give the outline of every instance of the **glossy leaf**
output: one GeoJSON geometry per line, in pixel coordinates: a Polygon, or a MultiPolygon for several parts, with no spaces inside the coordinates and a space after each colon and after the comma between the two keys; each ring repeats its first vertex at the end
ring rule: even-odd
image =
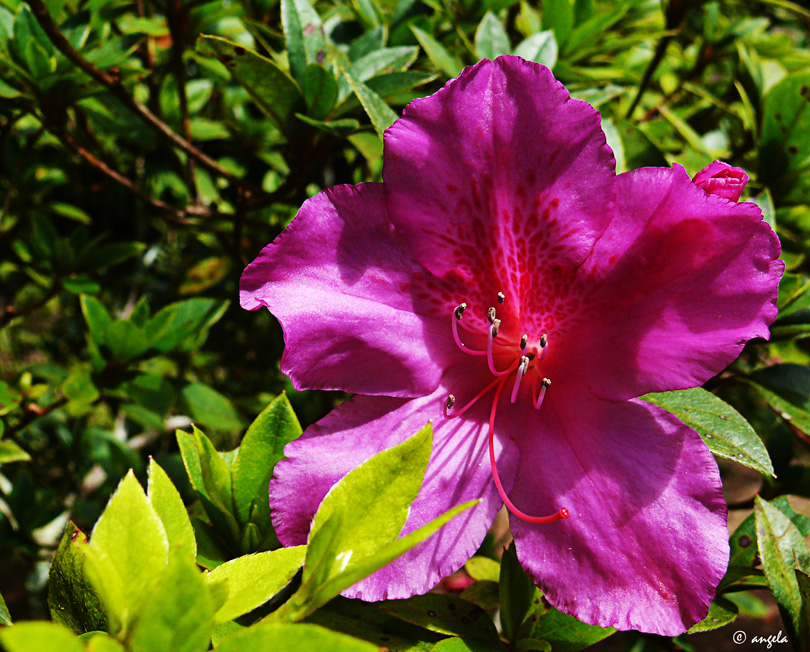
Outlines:
{"type": "Polygon", "coordinates": [[[87,538],[75,525],[72,521],[68,521],[50,568],[48,576],[48,604],[51,616],[54,621],[67,627],[76,634],[98,630],[105,630],[107,626],[107,619],[98,596],[87,576],[85,567],[86,557],[87,538]]]}
{"type": "Polygon", "coordinates": [[[276,652],[322,652],[326,650],[330,652],[378,652],[378,647],[369,643],[313,625],[302,624],[290,625],[275,624],[252,627],[238,632],[224,639],[217,648],[217,652],[239,652],[269,650],[276,652]]]}
{"type": "Polygon", "coordinates": [[[475,34],[475,47],[477,55],[481,59],[494,59],[501,55],[511,53],[511,47],[508,35],[498,19],[491,12],[487,12],[479,24],[475,34]]]}
{"type": "Polygon", "coordinates": [[[758,371],[750,375],[747,379],[778,414],[784,419],[805,433],[810,433],[810,369],[804,366],[796,364],[779,364],[758,371]]]}
{"type": "Polygon", "coordinates": [[[13,626],[0,629],[0,642],[7,652],[53,652],[57,650],[61,652],[84,652],[84,647],[78,639],[67,629],[59,624],[40,621],[19,623],[13,626]]]}
{"type": "Polygon", "coordinates": [[[546,66],[552,68],[557,61],[558,51],[557,44],[552,31],[549,30],[536,33],[530,36],[519,44],[515,49],[514,54],[523,58],[546,66]]]}
{"type": "Polygon", "coordinates": [[[414,34],[427,55],[435,67],[449,77],[455,77],[461,72],[463,65],[460,59],[448,51],[445,47],[429,34],[412,24],[410,28],[414,34]]]}
{"type": "Polygon", "coordinates": [[[163,523],[168,541],[169,548],[174,551],[181,557],[191,562],[195,562],[197,546],[192,526],[187,512],[179,493],[163,469],[156,463],[154,459],[150,459],[148,470],[148,497],[151,504],[163,523]]]}
{"type": "Polygon", "coordinates": [[[520,627],[530,608],[536,588],[519,563],[514,544],[504,550],[500,568],[500,584],[501,623],[503,634],[509,641],[514,641],[520,627]]]}
{"type": "Polygon", "coordinates": [[[258,105],[270,118],[282,132],[287,132],[292,115],[304,102],[298,85],[278,65],[254,51],[220,37],[210,36],[202,36],[198,44],[199,51],[207,55],[215,57],[226,66],[236,81],[244,87],[258,105]]]}
{"type": "Polygon", "coordinates": [[[133,631],[130,647],[133,652],[154,652],[158,650],[170,650],[174,652],[204,652],[208,649],[212,627],[213,606],[211,598],[204,585],[202,575],[193,562],[185,556],[172,551],[167,568],[155,588],[153,595],[144,608],[133,631]]]}
{"type": "Polygon", "coordinates": [[[12,624],[11,618],[6,604],[4,599],[2,595],[0,595],[0,627],[8,626],[12,624]]]}
{"type": "Polygon", "coordinates": [[[725,626],[734,621],[738,615],[738,606],[724,598],[718,597],[711,603],[708,614],[705,619],[692,626],[687,632],[691,634],[699,632],[711,631],[725,626]]]}
{"type": "Polygon", "coordinates": [[[754,510],[757,532],[758,548],[766,578],[777,602],[785,615],[785,623],[790,635],[795,641],[801,625],[802,597],[796,577],[795,568],[807,573],[810,568],[810,554],[805,539],[789,518],[771,504],[757,497],[754,510]]]}
{"type": "Polygon", "coordinates": [[[483,609],[461,598],[440,594],[430,593],[422,596],[414,596],[406,600],[396,600],[380,602],[376,605],[380,611],[410,623],[438,633],[498,643],[499,637],[493,622],[483,609]]]}
{"type": "Polygon", "coordinates": [[[386,102],[370,89],[362,82],[355,80],[347,71],[343,71],[343,76],[357,97],[366,113],[369,117],[375,130],[382,140],[385,131],[398,117],[396,113],[390,108],[386,102]]]}
{"type": "Polygon", "coordinates": [[[303,564],[306,553],[306,545],[242,556],[218,566],[205,576],[205,583],[210,586],[223,583],[227,590],[227,598],[214,615],[214,623],[220,624],[234,619],[253,610],[263,604],[290,582],[303,564]]]}
{"type": "Polygon", "coordinates": [[[582,623],[573,617],[562,613],[551,607],[538,622],[532,634],[532,638],[545,640],[550,643],[554,652],[576,652],[606,638],[616,631],[612,628],[603,628],[582,623]]]}
{"type": "Polygon", "coordinates": [[[751,426],[733,407],[715,395],[701,388],[694,388],[686,390],[653,394],[643,398],[675,415],[684,423],[698,432],[714,454],[739,462],[769,476],[774,476],[773,466],[763,443],[751,426]]]}
{"type": "Polygon", "coordinates": [[[285,393],[281,394],[266,407],[249,427],[240,445],[238,455],[234,463],[232,474],[233,496],[235,508],[241,522],[246,524],[250,519],[252,506],[256,504],[269,519],[269,510],[267,496],[268,484],[276,464],[283,458],[283,450],[286,445],[300,436],[302,429],[285,393]]]}
{"type": "Polygon", "coordinates": [[[168,554],[168,540],[162,523],[131,470],[121,482],[95,526],[87,549],[88,559],[88,573],[105,606],[113,632],[128,632],[144,605],[151,595],[166,566],[168,554]]]}
{"type": "Polygon", "coordinates": [[[31,461],[30,455],[14,442],[9,440],[0,440],[0,464],[3,464],[15,462],[26,462],[31,461]]]}

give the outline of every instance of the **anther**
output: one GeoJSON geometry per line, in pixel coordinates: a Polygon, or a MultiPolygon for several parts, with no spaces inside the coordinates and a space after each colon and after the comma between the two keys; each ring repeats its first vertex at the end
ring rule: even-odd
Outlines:
{"type": "Polygon", "coordinates": [[[487,312],[487,319],[491,325],[494,323],[496,318],[496,311],[495,307],[490,307],[487,312]]]}
{"type": "Polygon", "coordinates": [[[529,335],[525,334],[521,336],[520,344],[520,348],[522,351],[526,349],[528,342],[528,336],[529,335]]]}
{"type": "Polygon", "coordinates": [[[543,334],[540,339],[541,352],[540,357],[541,361],[545,356],[547,351],[548,343],[548,339],[546,334],[543,334]]]}
{"type": "Polygon", "coordinates": [[[456,319],[460,321],[464,312],[467,308],[467,304],[466,303],[462,303],[456,307],[454,311],[454,316],[455,314],[456,319]]]}
{"type": "Polygon", "coordinates": [[[535,403],[535,409],[540,409],[544,399],[546,393],[551,384],[551,380],[547,378],[543,378],[541,382],[541,387],[539,395],[535,403]]]}
{"type": "Polygon", "coordinates": [[[495,319],[492,323],[491,329],[492,333],[492,338],[497,337],[501,323],[501,319],[495,319]]]}
{"type": "Polygon", "coordinates": [[[446,409],[448,410],[452,408],[456,400],[454,395],[450,394],[447,398],[445,405],[446,409]]]}
{"type": "Polygon", "coordinates": [[[498,292],[497,297],[498,303],[500,304],[504,304],[505,300],[505,294],[502,292],[498,292]]]}

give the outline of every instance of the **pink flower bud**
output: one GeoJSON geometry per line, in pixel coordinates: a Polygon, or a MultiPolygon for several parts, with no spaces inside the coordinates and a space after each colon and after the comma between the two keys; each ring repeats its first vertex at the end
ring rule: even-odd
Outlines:
{"type": "Polygon", "coordinates": [[[716,195],[737,202],[750,178],[741,168],[733,167],[721,161],[714,161],[696,174],[692,180],[695,184],[709,194],[716,195]]]}

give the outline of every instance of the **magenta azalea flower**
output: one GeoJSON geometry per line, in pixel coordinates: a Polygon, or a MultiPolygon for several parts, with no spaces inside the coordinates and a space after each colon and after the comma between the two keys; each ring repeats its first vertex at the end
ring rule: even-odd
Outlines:
{"type": "Polygon", "coordinates": [[[266,306],[281,321],[287,344],[281,367],[298,388],[338,389],[358,394],[288,445],[269,488],[275,528],[284,545],[304,544],[317,506],[334,483],[373,454],[402,442],[432,419],[435,447],[420,491],[403,532],[411,531],[463,501],[480,497],[482,502],[400,559],[352,587],[346,594],[368,600],[405,597],[428,590],[474,555],[502,504],[507,504],[520,561],[554,606],[588,623],[674,636],[704,617],[729,559],[726,511],[716,462],[698,434],[668,413],[636,397],[646,393],[699,386],[735,359],[748,339],[768,336],[782,269],[778,241],[756,206],[714,195],[715,182],[693,183],[682,167],[642,169],[618,175],[595,109],[571,98],[546,68],[510,56],[471,66],[434,95],[412,102],[385,135],[383,183],[333,187],[307,201],[289,228],[244,271],[240,301],[247,310],[266,306]]]}

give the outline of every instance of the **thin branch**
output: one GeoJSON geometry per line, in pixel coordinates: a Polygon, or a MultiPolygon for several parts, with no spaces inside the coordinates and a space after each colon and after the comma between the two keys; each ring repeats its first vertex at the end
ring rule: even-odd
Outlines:
{"type": "Polygon", "coordinates": [[[69,149],[80,156],[93,167],[118,183],[151,206],[165,214],[168,219],[179,224],[187,226],[189,222],[184,217],[191,216],[198,216],[205,217],[209,216],[207,211],[188,208],[183,210],[175,208],[151,196],[129,178],[119,173],[75,141],[72,136],[63,130],[52,130],[59,140],[69,149]]]}
{"type": "Polygon", "coordinates": [[[57,26],[42,0],[27,0],[41,26],[58,50],[73,63],[100,84],[104,86],[127,107],[152,127],[159,134],[207,168],[238,186],[246,188],[252,193],[264,194],[260,188],[250,186],[235,176],[174,131],[154,114],[143,104],[134,99],[121,85],[119,79],[98,68],[79,54],[66,39],[57,26]]]}

